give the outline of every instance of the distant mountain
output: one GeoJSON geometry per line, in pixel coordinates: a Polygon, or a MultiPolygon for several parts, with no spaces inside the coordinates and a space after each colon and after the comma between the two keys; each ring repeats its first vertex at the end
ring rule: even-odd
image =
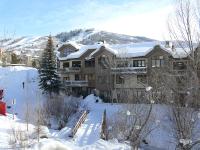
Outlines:
{"type": "Polygon", "coordinates": [[[100,31],[93,29],[87,29],[85,30],[81,29],[77,29],[79,30],[75,30],[68,32],[64,32],[59,34],[55,36],[57,38],[61,40],[59,41],[65,42],[71,40],[79,42],[77,43],[86,44],[93,44],[100,41],[105,41],[109,44],[126,44],[130,43],[147,42],[151,42],[156,40],[154,40],[149,38],[138,36],[133,36],[121,34],[113,33],[104,31],[100,31]]]}
{"type": "MultiPolygon", "coordinates": [[[[108,43],[109,44],[127,44],[131,43],[148,42],[156,41],[154,40],[149,38],[138,36],[132,36],[114,33],[92,29],[76,29],[78,30],[74,30],[67,32],[63,32],[53,36],[53,38],[55,46],[59,44],[59,45],[64,43],[68,41],[74,41],[78,43],[85,44],[93,44],[100,41],[104,41],[108,43]]],[[[37,37],[23,36],[25,37],[16,38],[4,39],[0,40],[0,47],[6,50],[11,51],[20,51],[27,54],[36,55],[40,54],[41,52],[45,47],[47,40],[48,36],[41,36],[37,37]]]]}

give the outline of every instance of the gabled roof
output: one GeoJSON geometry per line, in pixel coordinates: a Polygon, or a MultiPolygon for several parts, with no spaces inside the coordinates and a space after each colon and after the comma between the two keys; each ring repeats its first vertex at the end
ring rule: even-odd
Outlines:
{"type": "Polygon", "coordinates": [[[115,55],[117,54],[117,51],[111,48],[110,48],[108,44],[101,43],[101,46],[90,54],[87,59],[89,59],[95,56],[95,54],[96,54],[104,47],[106,50],[115,55]]]}
{"type": "Polygon", "coordinates": [[[124,58],[144,57],[145,57],[154,50],[155,46],[158,45],[160,46],[161,50],[163,50],[168,53],[174,58],[185,58],[190,54],[190,50],[188,48],[182,49],[184,48],[173,48],[175,49],[170,48],[166,48],[163,42],[143,42],[141,43],[122,44],[109,45],[104,43],[98,43],[91,45],[79,45],[79,50],[68,55],[69,56],[59,58],[59,60],[60,60],[79,59],[82,56],[87,53],[86,59],[90,59],[94,57],[102,48],[103,47],[108,51],[117,56],[117,57],[124,58]],[[87,51],[90,50],[90,52],[87,51]]]}
{"type": "Polygon", "coordinates": [[[58,52],[59,50],[59,49],[65,46],[70,45],[76,49],[81,49],[79,48],[83,45],[77,43],[73,41],[69,41],[65,43],[64,43],[57,48],[58,52]]]}
{"type": "Polygon", "coordinates": [[[176,48],[172,50],[172,48],[166,48],[164,44],[161,42],[143,42],[141,43],[124,44],[116,45],[111,45],[111,49],[112,48],[117,50],[117,57],[127,58],[140,57],[144,57],[152,51],[156,45],[159,45],[161,49],[165,51],[171,55],[172,55],[173,58],[185,58],[190,54],[190,50],[188,48],[182,49],[184,48],[176,48]]]}
{"type": "Polygon", "coordinates": [[[65,57],[62,57],[58,59],[61,60],[65,60],[74,59],[78,59],[79,58],[89,50],[93,49],[95,52],[95,50],[100,48],[101,46],[101,44],[96,44],[92,45],[82,45],[82,47],[76,52],[74,52],[65,57]]]}

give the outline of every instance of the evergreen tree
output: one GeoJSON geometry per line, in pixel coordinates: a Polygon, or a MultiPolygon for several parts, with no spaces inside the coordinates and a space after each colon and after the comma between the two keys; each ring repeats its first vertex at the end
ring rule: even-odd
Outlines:
{"type": "Polygon", "coordinates": [[[41,60],[41,62],[39,72],[40,80],[39,85],[41,90],[42,89],[44,93],[47,93],[51,95],[53,93],[54,93],[58,94],[60,89],[61,84],[60,79],[57,73],[56,64],[56,59],[54,51],[53,41],[51,36],[49,36],[46,47],[43,52],[41,60]]]}

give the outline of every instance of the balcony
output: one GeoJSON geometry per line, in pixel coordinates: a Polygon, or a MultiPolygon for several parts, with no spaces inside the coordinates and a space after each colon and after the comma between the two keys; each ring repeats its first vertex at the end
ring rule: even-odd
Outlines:
{"type": "Polygon", "coordinates": [[[65,82],[64,80],[64,85],[70,87],[83,87],[88,86],[88,81],[84,80],[66,80],[65,82]]]}
{"type": "Polygon", "coordinates": [[[147,72],[147,67],[116,67],[118,68],[113,68],[111,69],[113,74],[115,73],[120,74],[146,74],[147,72]]]}
{"type": "Polygon", "coordinates": [[[184,76],[189,72],[186,70],[172,70],[172,75],[175,76],[184,76]]]}
{"type": "Polygon", "coordinates": [[[80,67],[72,67],[68,68],[58,69],[58,72],[62,74],[67,73],[79,73],[81,69],[80,67]]]}

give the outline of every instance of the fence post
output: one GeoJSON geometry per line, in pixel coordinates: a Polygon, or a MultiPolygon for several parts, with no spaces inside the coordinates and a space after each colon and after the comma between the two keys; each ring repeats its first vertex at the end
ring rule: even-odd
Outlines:
{"type": "Polygon", "coordinates": [[[106,109],[105,109],[103,114],[102,121],[101,134],[101,139],[108,140],[107,133],[107,127],[106,114],[106,109]]]}

